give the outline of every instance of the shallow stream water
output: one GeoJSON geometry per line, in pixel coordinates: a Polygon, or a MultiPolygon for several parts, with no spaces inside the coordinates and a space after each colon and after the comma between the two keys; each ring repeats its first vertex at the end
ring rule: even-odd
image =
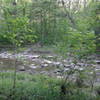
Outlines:
{"type": "MultiPolygon", "coordinates": [[[[15,52],[5,51],[0,53],[0,71],[14,71],[16,67],[17,72],[23,72],[31,74],[39,73],[41,74],[45,74],[51,76],[55,76],[59,78],[63,77],[62,76],[62,73],[65,72],[65,73],[70,70],[70,68],[74,66],[74,64],[70,61],[67,59],[63,59],[62,61],[62,57],[59,56],[52,52],[48,51],[44,50],[46,51],[37,51],[39,50],[35,51],[30,49],[27,49],[20,52],[16,53],[13,53],[15,52]]],[[[100,82],[100,58],[95,56],[95,59],[93,59],[93,65],[92,63],[88,64],[83,64],[85,63],[80,62],[73,68],[81,71],[84,70],[85,70],[86,66],[91,66],[89,67],[93,66],[92,70],[90,70],[89,74],[90,76],[94,69],[96,73],[96,81],[99,82],[100,82]]]]}

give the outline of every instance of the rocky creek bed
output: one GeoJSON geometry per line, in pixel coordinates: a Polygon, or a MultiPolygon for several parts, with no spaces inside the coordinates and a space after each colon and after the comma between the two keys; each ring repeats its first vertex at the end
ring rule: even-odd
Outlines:
{"type": "MultiPolygon", "coordinates": [[[[95,78],[95,82],[99,83],[100,86],[100,57],[95,56],[91,56],[89,61],[85,60],[87,61],[80,61],[76,64],[75,65],[72,61],[72,59],[71,57],[66,59],[62,59],[62,57],[52,52],[48,51],[45,50],[45,51],[38,50],[36,51],[30,49],[26,49],[28,50],[25,50],[21,52],[16,53],[12,52],[6,51],[0,53],[0,71],[3,72],[3,71],[5,72],[9,72],[14,71],[15,67],[16,64],[17,73],[18,72],[23,72],[31,74],[33,74],[33,75],[38,73],[41,74],[45,74],[50,76],[54,76],[55,77],[60,78],[64,77],[69,70],[72,69],[80,71],[88,70],[87,72],[85,71],[87,75],[91,77],[91,76],[95,71],[96,75],[95,78]],[[91,57],[93,58],[91,61],[91,57]]],[[[74,79],[75,77],[75,73],[72,77],[71,75],[71,79],[74,79]]]]}

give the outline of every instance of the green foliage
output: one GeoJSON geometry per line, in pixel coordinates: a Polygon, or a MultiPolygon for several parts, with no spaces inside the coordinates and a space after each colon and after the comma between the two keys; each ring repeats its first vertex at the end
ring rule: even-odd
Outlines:
{"type": "Polygon", "coordinates": [[[51,78],[47,76],[35,75],[33,76],[28,74],[18,73],[17,75],[17,79],[16,86],[15,90],[12,90],[13,82],[13,73],[7,73],[4,72],[0,73],[0,99],[3,100],[22,100],[20,99],[25,100],[62,100],[60,99],[67,100],[65,99],[72,100],[96,100],[96,97],[95,96],[91,96],[93,95],[83,88],[84,89],[78,89],[74,86],[70,84],[72,83],[70,83],[66,85],[66,89],[68,89],[68,92],[67,90],[66,95],[62,95],[60,92],[60,87],[62,83],[62,80],[54,79],[56,78],[51,78]],[[15,94],[13,94],[13,91],[15,91],[15,94]],[[69,89],[70,91],[68,94],[69,89]]]}
{"type": "Polygon", "coordinates": [[[64,52],[67,53],[69,52],[70,53],[73,55],[82,56],[83,55],[87,55],[92,53],[95,52],[96,45],[95,44],[95,34],[93,32],[89,32],[83,33],[75,29],[69,28],[69,30],[67,30],[67,31],[63,37],[63,44],[62,42],[58,45],[60,49],[59,50],[64,53],[64,52]]]}
{"type": "MultiPolygon", "coordinates": [[[[7,43],[4,44],[10,43],[11,45],[12,41],[18,45],[18,44],[21,45],[31,42],[33,43],[36,39],[36,42],[40,42],[43,44],[55,44],[60,42],[64,42],[62,38],[65,36],[66,38],[65,33],[69,33],[69,27],[73,27],[75,25],[71,25],[71,19],[72,17],[76,25],[76,28],[77,32],[75,32],[73,31],[72,38],[74,36],[73,34],[76,33],[81,32],[85,34],[90,33],[93,31],[97,30],[97,27],[99,27],[99,21],[97,21],[99,18],[99,13],[98,15],[99,9],[99,3],[90,3],[87,7],[83,9],[78,11],[75,13],[73,9],[70,9],[70,10],[66,8],[71,18],[70,19],[64,10],[63,7],[60,7],[57,2],[57,0],[39,0],[30,2],[26,0],[19,0],[17,1],[17,5],[14,6],[13,4],[13,0],[5,0],[5,2],[3,1],[1,2],[1,6],[2,10],[0,10],[1,16],[3,20],[0,21],[0,30],[1,28],[0,35],[0,40],[7,43]],[[17,39],[14,38],[16,37],[17,39]]],[[[78,39],[78,35],[75,35],[75,38],[77,37],[78,39]]]]}
{"type": "Polygon", "coordinates": [[[26,44],[29,43],[34,43],[36,38],[37,38],[35,34],[34,35],[35,30],[34,29],[30,27],[29,23],[29,19],[26,17],[20,17],[12,18],[14,17],[9,17],[9,19],[8,17],[4,23],[3,21],[2,31],[1,29],[0,36],[0,40],[7,43],[7,44],[11,44],[19,46],[26,43],[26,44]]]}

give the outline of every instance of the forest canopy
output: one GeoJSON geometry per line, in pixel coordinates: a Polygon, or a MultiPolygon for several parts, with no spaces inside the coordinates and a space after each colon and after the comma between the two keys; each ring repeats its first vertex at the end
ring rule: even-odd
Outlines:
{"type": "MultiPolygon", "coordinates": [[[[100,8],[100,2],[96,0],[1,0],[0,3],[0,43],[3,44],[11,44],[19,46],[27,44],[39,43],[43,45],[56,45],[62,43],[60,42],[70,45],[66,42],[71,41],[70,43],[71,47],[75,47],[76,48],[83,43],[84,44],[83,42],[79,44],[79,40],[70,40],[71,37],[74,37],[75,39],[80,37],[84,42],[86,38],[84,37],[87,37],[87,42],[89,42],[92,48],[93,47],[94,49],[95,45],[95,41],[99,42],[100,24],[100,12],[99,14],[100,8]],[[76,43],[74,46],[73,41],[77,42],[76,43]],[[71,32],[69,32],[70,30],[71,28],[71,32]],[[76,44],[77,46],[77,47],[75,46],[76,44]],[[82,34],[82,38],[81,36],[82,34]]],[[[86,44],[88,47],[87,43],[86,44]]]]}

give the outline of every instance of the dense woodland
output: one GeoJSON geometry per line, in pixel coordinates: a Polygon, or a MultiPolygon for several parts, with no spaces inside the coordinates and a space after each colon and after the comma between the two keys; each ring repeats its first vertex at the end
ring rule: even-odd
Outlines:
{"type": "MultiPolygon", "coordinates": [[[[64,65],[64,63],[60,64],[56,63],[56,67],[60,70],[56,72],[60,72],[62,77],[58,78],[54,75],[52,76],[43,74],[42,76],[39,71],[38,74],[28,74],[23,72],[19,72],[17,68],[17,63],[19,60],[23,62],[21,57],[17,59],[11,59],[10,63],[15,62],[14,66],[13,71],[5,71],[5,68],[2,72],[1,67],[0,69],[0,100],[100,100],[100,81],[95,86],[95,81],[94,81],[96,77],[100,76],[100,61],[95,62],[96,57],[100,55],[100,0],[0,0],[0,52],[6,49],[6,47],[10,49],[10,47],[14,48],[12,52],[16,54],[20,52],[20,48],[22,53],[24,49],[27,45],[32,48],[30,51],[34,50],[33,46],[35,45],[38,50],[42,48],[45,49],[45,53],[49,48],[49,50],[53,49],[54,55],[56,52],[58,56],[62,57],[61,61],[71,58],[71,66],[74,66],[74,68],[69,68],[68,73],[65,69],[62,71],[63,67],[68,67],[68,65],[64,65]],[[86,67],[85,71],[77,69],[78,70],[74,69],[81,63],[78,62],[85,63],[79,67],[86,67]],[[74,83],[71,79],[72,75],[76,75],[77,77],[74,83]],[[95,67],[92,67],[96,65],[99,69],[95,69],[99,73],[97,76],[97,72],[94,71],[95,67]],[[92,69],[93,75],[86,73],[91,72],[92,69]],[[87,84],[87,80],[91,82],[87,84]]],[[[8,60],[8,58],[1,58],[1,52],[0,54],[0,67],[3,66],[1,60],[8,60]]],[[[47,66],[47,62],[43,66],[41,67],[47,66]]],[[[23,65],[27,64],[28,67],[30,63],[26,63],[23,65]]],[[[51,61],[58,60],[56,58],[51,61]]],[[[21,71],[25,71],[27,70],[21,69],[21,71]]],[[[70,63],[70,60],[65,61],[70,63]]],[[[48,62],[50,64],[49,59],[48,62]]]]}
{"type": "MultiPolygon", "coordinates": [[[[24,44],[40,42],[42,45],[47,44],[56,44],[59,42],[65,42],[63,38],[67,38],[68,33],[70,32],[75,35],[74,33],[78,33],[76,35],[76,37],[78,37],[77,35],[86,35],[89,41],[91,38],[95,38],[95,35],[93,37],[93,33],[94,34],[99,35],[100,30],[100,26],[99,19],[100,21],[99,14],[100,9],[99,5],[99,1],[91,0],[46,0],[21,0],[1,0],[0,3],[0,40],[2,44],[9,44],[24,45],[24,44]],[[89,35],[91,36],[88,37],[88,34],[89,35]]],[[[84,38],[81,36],[82,40],[84,38]]]]}

